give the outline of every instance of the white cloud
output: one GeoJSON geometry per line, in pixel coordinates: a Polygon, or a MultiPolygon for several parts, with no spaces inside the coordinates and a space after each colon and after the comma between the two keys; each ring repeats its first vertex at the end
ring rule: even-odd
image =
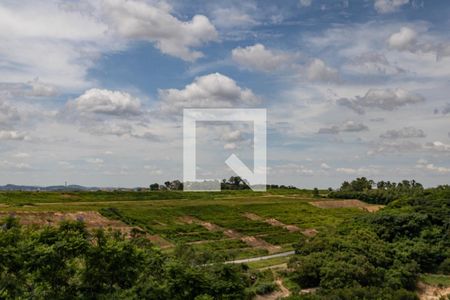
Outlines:
{"type": "Polygon", "coordinates": [[[334,125],[330,127],[328,127],[320,128],[318,132],[320,134],[337,134],[343,132],[357,132],[366,131],[369,129],[366,125],[352,121],[347,121],[339,125],[334,125]]]}
{"type": "Polygon", "coordinates": [[[50,84],[45,83],[39,80],[39,78],[35,78],[33,81],[29,81],[27,85],[30,85],[31,89],[28,93],[26,93],[27,96],[38,97],[51,97],[55,96],[59,93],[58,92],[56,87],[50,84]]]}
{"type": "Polygon", "coordinates": [[[431,150],[439,152],[449,152],[450,150],[450,144],[446,144],[442,142],[438,141],[434,141],[434,142],[427,143],[425,146],[425,148],[431,150]]]}
{"type": "Polygon", "coordinates": [[[134,115],[138,115],[142,112],[140,100],[127,93],[119,91],[115,91],[93,88],[95,89],[90,89],[70,103],[69,106],[74,108],[79,112],[83,114],[87,114],[91,113],[98,114],[125,116],[134,115]]]}
{"type": "Polygon", "coordinates": [[[226,28],[247,27],[257,25],[258,23],[252,16],[236,8],[218,8],[212,12],[213,18],[213,23],[217,26],[221,28],[226,28]]]}
{"type": "Polygon", "coordinates": [[[312,2],[312,0],[299,0],[300,5],[303,7],[307,7],[311,6],[312,2]]]}
{"type": "Polygon", "coordinates": [[[389,47],[396,50],[401,51],[408,51],[412,53],[432,53],[436,55],[436,60],[440,60],[445,57],[450,56],[450,42],[441,39],[437,41],[431,37],[427,36],[419,36],[417,32],[413,29],[409,27],[402,27],[399,32],[394,33],[389,37],[387,42],[389,47]]]}
{"type": "Polygon", "coordinates": [[[337,70],[328,66],[325,62],[321,60],[316,58],[310,64],[307,69],[307,76],[309,80],[314,81],[335,82],[339,81],[339,75],[337,70]]]}
{"type": "Polygon", "coordinates": [[[90,158],[86,159],[86,162],[91,163],[89,164],[100,165],[104,164],[104,160],[99,158],[90,158]]]}
{"type": "Polygon", "coordinates": [[[285,67],[287,63],[291,62],[293,58],[290,54],[283,52],[279,51],[275,51],[268,49],[263,45],[258,43],[252,46],[248,46],[244,48],[239,47],[232,50],[232,58],[235,62],[244,67],[249,69],[254,70],[269,72],[285,67]]]}
{"type": "Polygon", "coordinates": [[[329,170],[331,168],[328,164],[324,163],[321,163],[321,168],[325,170],[329,170]]]}
{"type": "Polygon", "coordinates": [[[366,109],[371,108],[378,108],[382,110],[391,111],[403,106],[410,104],[414,104],[419,103],[425,101],[424,97],[418,94],[407,91],[403,89],[398,88],[396,89],[369,89],[364,96],[357,96],[353,99],[345,98],[341,98],[336,102],[340,105],[347,107],[355,111],[360,114],[365,113],[366,109]]]}
{"type": "Polygon", "coordinates": [[[27,138],[25,134],[24,133],[20,133],[16,131],[14,131],[0,130],[0,140],[4,140],[2,141],[9,140],[24,140],[27,138]]]}
{"type": "Polygon", "coordinates": [[[366,168],[362,167],[358,168],[352,168],[344,167],[342,168],[338,168],[335,170],[339,173],[341,173],[351,175],[373,175],[378,173],[378,170],[377,170],[373,168],[366,168]]]}
{"type": "Polygon", "coordinates": [[[179,112],[182,108],[212,108],[217,107],[221,108],[228,107],[233,107],[252,106],[258,104],[261,100],[249,89],[239,87],[233,79],[219,73],[214,73],[198,77],[191,83],[185,86],[185,88],[180,90],[176,89],[167,89],[159,91],[159,97],[161,101],[161,111],[171,113],[179,112]]]}
{"type": "Polygon", "coordinates": [[[435,166],[434,164],[430,163],[429,163],[425,160],[422,159],[418,161],[416,165],[416,168],[432,172],[436,173],[445,174],[450,173],[450,168],[448,168],[440,166],[435,166]]]}
{"type": "Polygon", "coordinates": [[[402,51],[407,50],[412,50],[415,45],[416,45],[417,41],[417,33],[412,29],[408,27],[402,27],[399,32],[395,33],[390,36],[388,40],[388,44],[390,48],[402,51]]]}
{"type": "Polygon", "coordinates": [[[397,11],[400,7],[409,3],[409,0],[375,0],[374,3],[374,7],[376,11],[383,14],[387,13],[391,13],[397,11]]]}
{"type": "Polygon", "coordinates": [[[13,157],[18,158],[29,158],[30,156],[30,154],[22,152],[18,153],[17,153],[13,155],[13,157]]]}
{"type": "Polygon", "coordinates": [[[389,130],[379,136],[382,138],[387,139],[414,138],[421,138],[426,137],[426,136],[423,130],[414,127],[408,126],[410,127],[405,127],[401,129],[397,130],[389,130]]]}
{"type": "Polygon", "coordinates": [[[145,2],[118,0],[104,0],[104,14],[107,15],[111,27],[121,36],[130,39],[143,40],[147,40],[155,43],[156,47],[164,53],[189,61],[193,61],[203,56],[200,51],[192,50],[192,48],[200,46],[207,42],[217,40],[218,36],[216,29],[210,22],[208,18],[202,15],[196,15],[189,21],[183,21],[179,20],[170,13],[170,8],[166,5],[151,5],[145,2]]]}

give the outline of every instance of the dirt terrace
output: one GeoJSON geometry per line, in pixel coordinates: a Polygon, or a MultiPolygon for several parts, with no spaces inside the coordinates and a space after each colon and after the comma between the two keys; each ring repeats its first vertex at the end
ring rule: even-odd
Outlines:
{"type": "Polygon", "coordinates": [[[306,236],[310,237],[315,235],[319,232],[315,229],[301,229],[295,225],[289,225],[285,224],[278,220],[274,218],[265,219],[262,217],[256,214],[247,212],[248,213],[244,213],[244,216],[249,219],[255,221],[260,221],[276,227],[281,227],[289,231],[290,232],[300,232],[306,236]]]}
{"type": "Polygon", "coordinates": [[[264,249],[268,251],[269,253],[273,253],[277,252],[281,250],[280,246],[273,245],[263,240],[253,236],[246,236],[234,230],[230,229],[223,228],[215,224],[201,220],[197,218],[190,216],[184,216],[179,218],[179,220],[187,224],[197,224],[205,228],[210,231],[221,231],[226,236],[233,239],[238,239],[245,243],[249,246],[255,248],[264,249]]]}
{"type": "MultiPolygon", "coordinates": [[[[65,212],[35,212],[19,211],[17,212],[0,212],[0,218],[3,218],[7,216],[13,216],[19,219],[20,224],[27,226],[57,226],[62,221],[74,221],[79,220],[84,222],[89,230],[98,229],[102,228],[107,230],[118,231],[128,236],[130,235],[133,229],[137,229],[143,232],[142,228],[129,226],[118,220],[109,219],[103,216],[99,213],[95,211],[65,212]]],[[[170,242],[157,235],[145,235],[152,243],[161,248],[168,248],[173,246],[170,242]]]]}
{"type": "Polygon", "coordinates": [[[375,212],[379,210],[385,206],[383,205],[379,205],[369,204],[359,200],[326,200],[324,201],[316,201],[308,202],[312,205],[321,208],[357,208],[368,211],[369,212],[375,212]]]}

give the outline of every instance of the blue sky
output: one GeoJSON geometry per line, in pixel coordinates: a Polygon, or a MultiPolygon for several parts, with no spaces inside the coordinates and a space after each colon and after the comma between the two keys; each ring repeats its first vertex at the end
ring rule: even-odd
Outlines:
{"type": "MultiPolygon", "coordinates": [[[[48,1],[1,1],[0,13],[0,183],[48,185],[66,182],[94,186],[141,186],[182,177],[182,108],[266,108],[268,116],[268,180],[273,183],[293,184],[302,187],[337,187],[341,181],[360,176],[388,180],[415,179],[428,185],[447,184],[450,173],[450,34],[450,6],[444,1],[390,0],[338,1],[305,0],[267,1],[142,1],[136,0],[48,1]]],[[[222,161],[233,152],[251,165],[251,126],[247,124],[211,124],[199,127],[199,175],[210,178],[222,178],[233,174],[222,161]]]]}

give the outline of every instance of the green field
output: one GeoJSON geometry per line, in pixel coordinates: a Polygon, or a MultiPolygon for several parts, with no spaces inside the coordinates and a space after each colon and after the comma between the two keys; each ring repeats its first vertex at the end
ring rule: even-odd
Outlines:
{"type": "MultiPolygon", "coordinates": [[[[32,212],[37,211],[46,212],[53,211],[64,212],[97,211],[109,218],[118,219],[132,226],[138,226],[151,235],[158,235],[174,245],[189,244],[192,248],[201,252],[212,252],[221,260],[251,257],[269,254],[268,250],[263,247],[252,246],[238,238],[226,235],[223,231],[232,230],[242,237],[253,237],[276,248],[271,253],[293,250],[292,244],[298,242],[303,235],[301,231],[293,232],[279,226],[275,226],[263,221],[273,218],[287,225],[294,225],[300,229],[314,229],[320,232],[334,227],[355,215],[368,213],[356,208],[346,208],[324,209],[312,206],[308,202],[317,200],[308,191],[298,190],[273,190],[263,193],[248,191],[231,191],[203,193],[167,192],[77,192],[72,193],[44,192],[0,192],[0,211],[7,212],[21,211],[32,212]],[[211,223],[221,228],[221,230],[209,230],[197,223],[188,224],[180,219],[187,216],[211,223]],[[263,220],[252,220],[243,215],[246,213],[252,213],[260,216],[263,220]]],[[[165,250],[170,252],[173,247],[165,250]]]]}

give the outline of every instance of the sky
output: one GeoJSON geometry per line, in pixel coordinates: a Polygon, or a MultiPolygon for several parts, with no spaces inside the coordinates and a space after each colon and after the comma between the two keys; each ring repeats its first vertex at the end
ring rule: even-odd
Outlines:
{"type": "MultiPolygon", "coordinates": [[[[52,185],[65,183],[105,187],[134,187],[183,178],[182,112],[184,108],[265,108],[267,112],[267,173],[269,183],[321,188],[338,187],[342,181],[362,176],[377,180],[415,179],[427,186],[450,183],[450,6],[447,1],[417,0],[358,0],[210,1],[94,0],[63,1],[1,0],[0,6],[0,184],[52,185]]],[[[197,177],[202,178],[224,178],[234,175],[224,162],[233,152],[252,168],[253,139],[251,122],[202,122],[197,125],[197,177]]]]}

